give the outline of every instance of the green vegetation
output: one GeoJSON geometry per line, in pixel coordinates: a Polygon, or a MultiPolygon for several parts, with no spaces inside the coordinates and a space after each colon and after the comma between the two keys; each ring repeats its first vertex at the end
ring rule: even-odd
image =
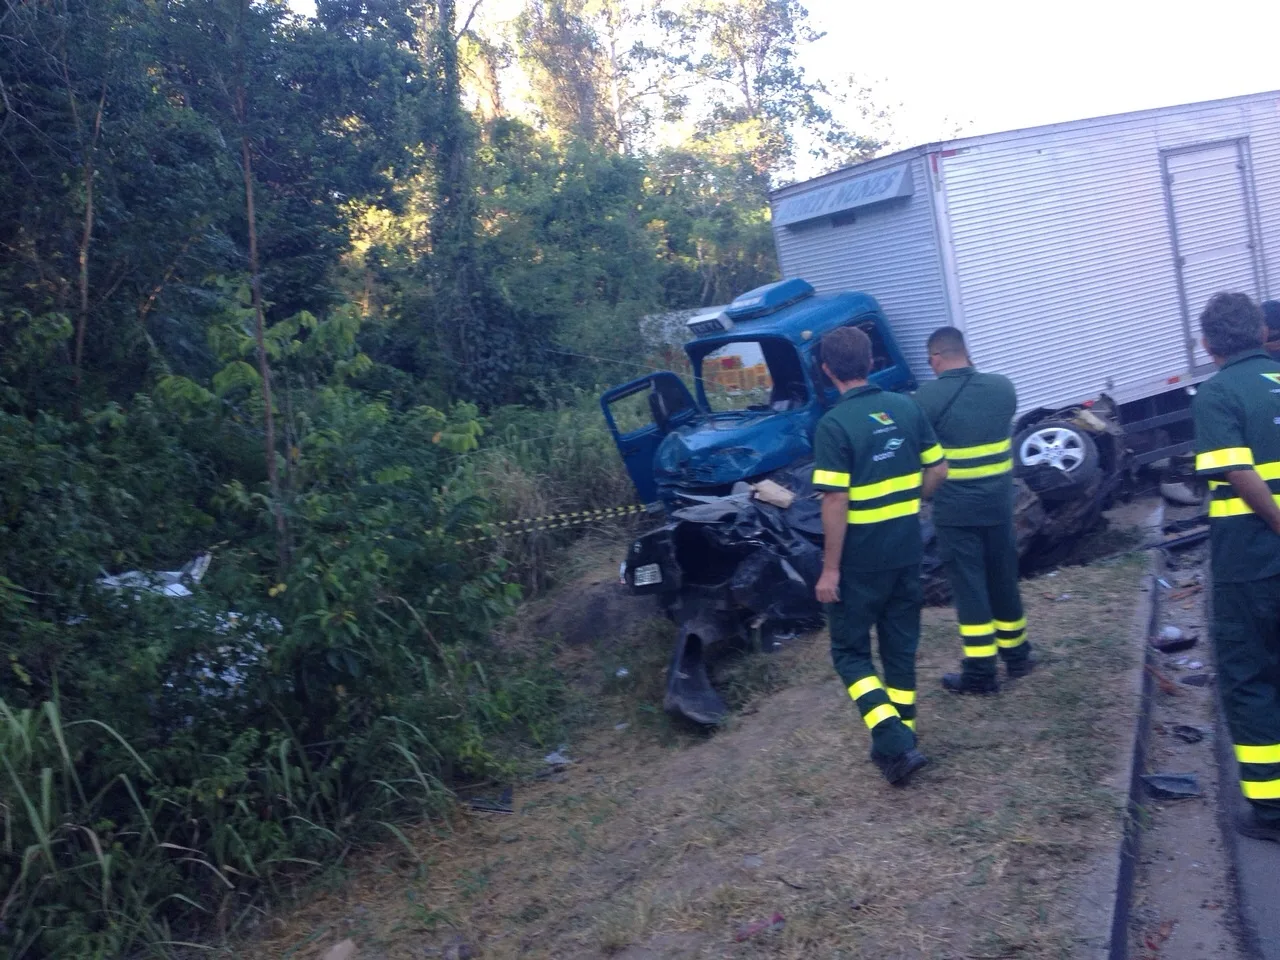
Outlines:
{"type": "Polygon", "coordinates": [[[545,586],[553,550],[573,534],[467,543],[487,521],[627,503],[632,494],[595,405],[598,388],[646,366],[637,320],[646,313],[715,303],[774,276],[765,200],[770,171],[789,170],[802,133],[834,163],[876,148],[832,121],[833,100],[798,67],[797,51],[813,34],[795,0],[704,0],[679,6],[618,0],[531,0],[515,23],[483,26],[452,0],[319,0],[316,18],[302,19],[276,0],[55,0],[0,7],[0,953],[15,957],[122,957],[234,934],[266,897],[372,838],[403,838],[397,823],[441,811],[454,783],[493,776],[556,734],[563,692],[543,651],[512,652],[491,638],[524,593],[545,586]],[[176,569],[206,551],[213,561],[190,597],[97,586],[103,574],[176,569]],[[530,87],[528,110],[507,110],[503,84],[515,73],[530,87]]]}

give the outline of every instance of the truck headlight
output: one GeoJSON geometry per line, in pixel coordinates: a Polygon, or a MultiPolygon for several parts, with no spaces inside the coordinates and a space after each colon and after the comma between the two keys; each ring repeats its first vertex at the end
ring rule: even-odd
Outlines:
{"type": "Polygon", "coordinates": [[[633,583],[635,587],[643,587],[662,583],[662,575],[660,565],[656,563],[651,563],[636,568],[634,572],[633,583]]]}

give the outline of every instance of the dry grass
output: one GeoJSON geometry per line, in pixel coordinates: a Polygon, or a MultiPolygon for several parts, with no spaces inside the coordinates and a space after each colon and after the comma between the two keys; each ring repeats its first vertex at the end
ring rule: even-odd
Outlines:
{"type": "Polygon", "coordinates": [[[563,777],[516,784],[516,814],[457,814],[452,823],[408,831],[418,862],[396,845],[364,859],[344,889],[318,896],[241,956],[310,958],[343,936],[355,936],[365,958],[456,956],[459,942],[486,958],[622,958],[1059,957],[1073,953],[1075,906],[1090,862],[1115,846],[1119,834],[1118,787],[1111,783],[1121,742],[1131,734],[1131,634],[1142,560],[1127,558],[1026,583],[1033,639],[1046,665],[997,699],[956,698],[940,691],[936,676],[955,665],[954,620],[949,610],[926,610],[920,669],[920,734],[933,763],[906,790],[886,787],[867,762],[867,735],[830,668],[823,637],[810,638],[771,658],[749,658],[724,677],[747,707],[724,729],[710,738],[675,728],[655,710],[665,653],[666,631],[650,625],[641,646],[567,651],[565,667],[592,677],[588,725],[569,746],[577,762],[563,777]],[[735,943],[735,930],[778,911],[786,927],[735,943]],[[632,676],[618,681],[613,670],[625,650],[632,676]]]}

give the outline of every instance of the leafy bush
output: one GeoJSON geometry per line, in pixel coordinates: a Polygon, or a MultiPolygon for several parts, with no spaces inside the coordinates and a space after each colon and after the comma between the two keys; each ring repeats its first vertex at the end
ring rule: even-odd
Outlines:
{"type": "Polygon", "coordinates": [[[482,504],[459,478],[457,449],[473,444],[479,428],[473,408],[393,410],[341,386],[329,386],[293,398],[289,528],[293,561],[282,578],[275,571],[268,504],[255,483],[220,475],[253,438],[225,407],[180,418],[140,396],[127,414],[113,407],[74,425],[49,417],[0,419],[0,512],[7,551],[0,587],[0,691],[1,919],[13,956],[118,956],[142,944],[231,930],[253,900],[287,877],[336,858],[348,844],[372,835],[391,837],[397,819],[439,811],[455,779],[506,772],[513,738],[542,743],[553,736],[558,681],[543,664],[519,661],[490,643],[489,630],[520,598],[502,565],[478,561],[455,542],[483,518],[482,504]],[[140,589],[114,592],[94,586],[99,559],[112,569],[173,565],[220,538],[209,574],[190,597],[168,598],[140,589]]]}

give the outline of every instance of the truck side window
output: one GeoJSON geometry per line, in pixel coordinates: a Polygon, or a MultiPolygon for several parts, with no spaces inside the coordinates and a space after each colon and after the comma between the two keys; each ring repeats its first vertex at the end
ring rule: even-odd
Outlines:
{"type": "Polygon", "coordinates": [[[871,372],[875,373],[892,366],[892,362],[888,356],[879,326],[874,320],[868,319],[851,325],[861,329],[870,338],[872,349],[872,361],[871,372]]]}

